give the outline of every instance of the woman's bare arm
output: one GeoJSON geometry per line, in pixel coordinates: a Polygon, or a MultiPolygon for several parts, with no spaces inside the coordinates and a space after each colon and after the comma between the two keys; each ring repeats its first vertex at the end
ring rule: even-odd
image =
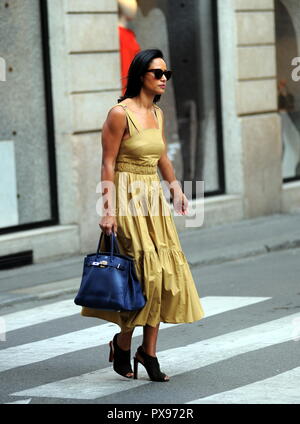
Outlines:
{"type": "MultiPolygon", "coordinates": [[[[116,106],[109,111],[107,118],[103,125],[102,132],[102,153],[101,176],[101,182],[108,181],[114,184],[115,173],[114,168],[120,145],[126,126],[126,115],[122,107],[123,106],[116,106]]],[[[113,198],[113,192],[102,184],[102,195],[106,195],[107,201],[103,205],[105,210],[102,214],[110,216],[115,215],[113,205],[114,205],[113,198]]]]}

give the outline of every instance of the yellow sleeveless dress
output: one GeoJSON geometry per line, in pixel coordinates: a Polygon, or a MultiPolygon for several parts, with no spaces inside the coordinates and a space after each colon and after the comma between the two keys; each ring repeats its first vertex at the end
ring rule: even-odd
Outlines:
{"type": "MultiPolygon", "coordinates": [[[[165,148],[162,132],[162,117],[161,110],[155,103],[154,105],[158,128],[143,129],[136,118],[136,114],[121,102],[113,106],[122,106],[126,113],[130,136],[127,140],[122,140],[116,161],[115,170],[117,237],[120,253],[131,255],[135,258],[135,266],[137,275],[142,284],[143,292],[147,298],[146,306],[138,311],[108,311],[82,307],[81,316],[95,317],[119,324],[122,331],[130,331],[136,326],[143,326],[147,324],[156,327],[159,322],[172,323],[189,323],[199,320],[204,317],[204,313],[188,262],[182,249],[173,217],[171,211],[164,195],[157,170],[157,163],[165,148]],[[144,191],[143,200],[149,209],[147,214],[127,214],[121,213],[121,197],[126,199],[128,203],[134,201],[136,194],[131,192],[128,187],[133,187],[138,181],[149,189],[144,191]],[[151,214],[153,187],[157,187],[158,193],[156,197],[159,213],[151,214]]],[[[104,243],[104,237],[100,249],[105,252],[104,243]]],[[[139,208],[140,203],[135,201],[135,207],[139,208]]]]}

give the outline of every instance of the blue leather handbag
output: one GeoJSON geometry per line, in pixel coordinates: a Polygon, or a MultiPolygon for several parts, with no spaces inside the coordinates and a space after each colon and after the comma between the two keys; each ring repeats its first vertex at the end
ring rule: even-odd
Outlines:
{"type": "MultiPolygon", "coordinates": [[[[127,311],[137,310],[143,308],[146,302],[146,297],[143,293],[141,284],[136,274],[133,257],[124,255],[120,253],[119,247],[114,232],[109,237],[102,232],[98,245],[96,253],[87,255],[84,260],[84,264],[82,278],[79,290],[73,302],[78,305],[102,310],[127,311]],[[110,251],[100,252],[100,247],[103,234],[110,240],[110,251]]],[[[105,247],[107,250],[107,239],[105,239],[105,247]]]]}

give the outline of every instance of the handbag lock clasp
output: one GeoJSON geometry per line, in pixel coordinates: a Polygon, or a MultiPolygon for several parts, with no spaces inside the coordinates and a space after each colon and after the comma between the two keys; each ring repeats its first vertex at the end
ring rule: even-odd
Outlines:
{"type": "Polygon", "coordinates": [[[108,262],[104,260],[99,262],[99,267],[106,267],[108,263],[108,262]]]}

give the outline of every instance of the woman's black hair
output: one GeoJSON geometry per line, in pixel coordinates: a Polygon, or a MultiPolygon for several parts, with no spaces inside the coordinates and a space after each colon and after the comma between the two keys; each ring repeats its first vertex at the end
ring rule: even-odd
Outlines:
{"type": "MultiPolygon", "coordinates": [[[[143,84],[140,77],[143,75],[148,68],[149,64],[153,59],[158,58],[163,58],[163,54],[161,50],[157,49],[147,49],[139,52],[135,55],[130,65],[128,72],[127,79],[127,83],[126,90],[123,96],[118,99],[118,103],[127,98],[132,98],[139,95],[141,89],[143,84]]],[[[154,100],[155,103],[160,100],[161,95],[155,95],[154,100]]]]}

